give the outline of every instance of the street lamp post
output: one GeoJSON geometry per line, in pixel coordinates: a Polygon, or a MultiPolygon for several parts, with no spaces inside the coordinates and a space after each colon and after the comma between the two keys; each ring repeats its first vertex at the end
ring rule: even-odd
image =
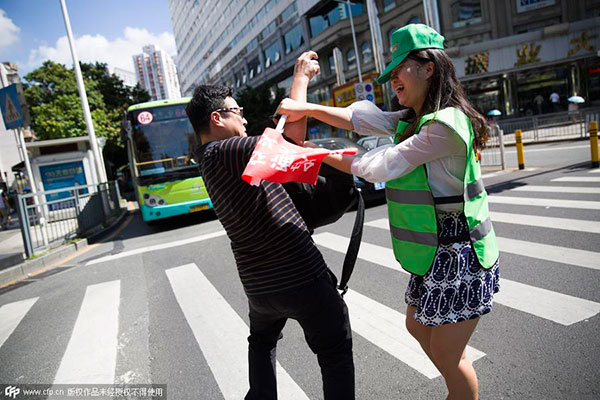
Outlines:
{"type": "Polygon", "coordinates": [[[346,0],[346,5],[347,5],[350,22],[353,41],[355,53],[355,57],[359,82],[363,83],[362,79],[362,76],[360,64],[360,59],[358,49],[353,21],[352,11],[351,8],[351,4],[349,0],[346,0]]]}
{"type": "MultiPolygon", "coordinates": [[[[378,17],[378,11],[374,0],[366,0],[368,19],[371,37],[373,52],[375,63],[376,71],[379,76],[385,68],[385,61],[383,55],[383,41],[381,31],[381,26],[378,17]]],[[[382,85],[382,91],[383,89],[385,107],[389,110],[391,110],[391,103],[390,92],[388,88],[388,83],[382,85]]]]}
{"type": "Polygon", "coordinates": [[[66,7],[65,0],[60,0],[64,21],[73,60],[74,69],[76,77],[80,98],[89,138],[95,161],[99,183],[107,182],[107,179],[105,169],[100,155],[92,120],[85,88],[73,37],[68,12],[66,7]]]}

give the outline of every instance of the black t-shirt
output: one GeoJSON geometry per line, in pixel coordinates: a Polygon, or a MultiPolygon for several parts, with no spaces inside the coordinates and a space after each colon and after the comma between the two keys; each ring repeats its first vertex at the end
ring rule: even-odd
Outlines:
{"type": "Polygon", "coordinates": [[[241,281],[248,295],[262,295],[282,291],[306,284],[325,271],[327,267],[321,254],[312,240],[305,223],[293,204],[291,199],[281,184],[263,181],[259,186],[252,186],[240,178],[260,137],[233,137],[228,139],[203,145],[197,150],[197,157],[205,184],[217,216],[227,232],[236,261],[241,281]]]}

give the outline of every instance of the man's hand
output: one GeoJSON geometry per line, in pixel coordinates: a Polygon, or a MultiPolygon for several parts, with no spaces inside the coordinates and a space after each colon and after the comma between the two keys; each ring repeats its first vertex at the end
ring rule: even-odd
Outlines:
{"type": "Polygon", "coordinates": [[[289,98],[285,98],[280,103],[276,112],[281,115],[287,115],[287,122],[292,122],[297,121],[301,119],[306,115],[307,111],[308,103],[294,100],[289,98]]]}
{"type": "Polygon", "coordinates": [[[295,63],[294,72],[295,77],[305,76],[310,80],[320,72],[320,67],[318,61],[317,62],[318,57],[317,53],[313,51],[307,51],[299,56],[295,63]]]}
{"type": "MultiPolygon", "coordinates": [[[[296,61],[294,69],[294,73],[290,89],[289,97],[299,102],[305,103],[307,99],[307,88],[310,80],[321,71],[317,60],[318,56],[316,52],[312,51],[308,51],[300,55],[296,61]]],[[[287,125],[285,130],[286,136],[293,140],[297,144],[302,145],[306,136],[306,118],[298,117],[294,119],[288,116],[287,125]]]]}

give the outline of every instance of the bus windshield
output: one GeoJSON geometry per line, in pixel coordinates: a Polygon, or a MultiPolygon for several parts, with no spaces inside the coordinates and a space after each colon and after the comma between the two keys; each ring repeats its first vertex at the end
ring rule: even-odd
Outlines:
{"type": "Polygon", "coordinates": [[[200,175],[198,166],[194,158],[194,152],[198,145],[197,137],[185,113],[185,104],[166,106],[135,110],[130,113],[130,118],[132,129],[132,141],[135,165],[140,180],[150,183],[175,179],[181,179],[200,175]]]}

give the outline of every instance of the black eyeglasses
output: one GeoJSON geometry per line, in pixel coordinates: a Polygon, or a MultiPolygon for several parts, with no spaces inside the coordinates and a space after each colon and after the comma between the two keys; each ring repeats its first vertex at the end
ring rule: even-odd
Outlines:
{"type": "Polygon", "coordinates": [[[243,107],[229,107],[227,108],[221,108],[214,110],[217,112],[232,112],[238,115],[242,118],[243,118],[243,107]]]}

